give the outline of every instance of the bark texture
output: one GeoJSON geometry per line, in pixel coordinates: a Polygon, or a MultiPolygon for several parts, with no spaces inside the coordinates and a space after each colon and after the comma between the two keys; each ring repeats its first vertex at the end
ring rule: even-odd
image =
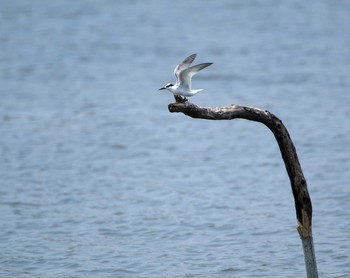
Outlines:
{"type": "Polygon", "coordinates": [[[280,150],[290,181],[295,203],[296,215],[298,224],[297,229],[302,241],[308,278],[309,277],[317,277],[317,270],[312,237],[312,203],[307,188],[307,184],[302,171],[294,145],[286,128],[280,119],[268,111],[256,108],[236,105],[225,107],[203,108],[181,99],[181,97],[176,97],[176,103],[169,104],[168,108],[170,112],[181,112],[190,117],[211,120],[223,120],[244,119],[259,122],[268,127],[274,135],[279,146],[280,150]]]}

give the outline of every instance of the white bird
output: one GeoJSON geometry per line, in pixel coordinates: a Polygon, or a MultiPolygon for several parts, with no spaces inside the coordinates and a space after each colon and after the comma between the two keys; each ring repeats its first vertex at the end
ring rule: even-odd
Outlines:
{"type": "Polygon", "coordinates": [[[193,54],[188,57],[181,63],[175,67],[174,72],[175,78],[176,76],[176,81],[175,85],[168,83],[163,87],[158,90],[162,90],[165,89],[174,94],[175,98],[178,96],[182,96],[184,97],[183,101],[187,101],[186,97],[190,97],[194,95],[203,90],[204,89],[191,90],[191,80],[192,76],[196,74],[201,70],[213,64],[214,63],[204,63],[193,66],[190,67],[191,63],[193,62],[197,55],[198,54],[193,54]]]}

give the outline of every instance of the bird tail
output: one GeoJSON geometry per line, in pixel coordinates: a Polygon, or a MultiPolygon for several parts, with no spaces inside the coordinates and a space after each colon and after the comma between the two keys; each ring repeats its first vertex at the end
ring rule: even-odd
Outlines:
{"type": "Polygon", "coordinates": [[[197,94],[199,92],[203,91],[203,89],[198,89],[196,90],[192,90],[193,95],[197,94]]]}

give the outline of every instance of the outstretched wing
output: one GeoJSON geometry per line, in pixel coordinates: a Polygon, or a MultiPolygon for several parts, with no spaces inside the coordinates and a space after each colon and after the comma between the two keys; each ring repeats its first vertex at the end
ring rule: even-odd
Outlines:
{"type": "Polygon", "coordinates": [[[202,63],[188,68],[180,72],[179,77],[180,82],[182,86],[188,89],[192,88],[191,87],[191,80],[192,76],[196,74],[201,70],[213,64],[214,63],[202,63]]]}
{"type": "Polygon", "coordinates": [[[185,60],[175,67],[174,72],[176,79],[177,84],[179,81],[179,76],[181,72],[182,71],[190,66],[192,62],[193,62],[197,55],[198,54],[193,54],[189,56],[185,59],[185,60]]]}

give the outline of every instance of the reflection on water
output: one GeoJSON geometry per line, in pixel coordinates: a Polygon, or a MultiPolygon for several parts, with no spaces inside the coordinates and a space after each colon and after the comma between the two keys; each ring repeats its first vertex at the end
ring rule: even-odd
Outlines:
{"type": "Polygon", "coordinates": [[[181,3],[149,1],[145,2],[111,1],[65,1],[55,2],[17,0],[0,2],[0,151],[0,199],[1,277],[270,277],[301,277],[305,275],[301,244],[296,231],[296,218],[289,182],[274,138],[265,127],[248,121],[214,122],[193,119],[168,112],[167,104],[173,100],[172,95],[156,91],[164,83],[173,80],[173,67],[190,53],[198,53],[198,63],[212,61],[214,66],[193,80],[193,86],[205,90],[190,100],[201,106],[223,106],[235,103],[268,109],[284,121],[295,143],[309,187],[314,209],[314,238],[319,271],[321,277],[347,277],[350,271],[348,237],[350,233],[349,146],[350,125],[348,120],[350,55],[349,6],[347,1],[280,2],[224,1],[204,5],[199,1],[181,3]]]}

